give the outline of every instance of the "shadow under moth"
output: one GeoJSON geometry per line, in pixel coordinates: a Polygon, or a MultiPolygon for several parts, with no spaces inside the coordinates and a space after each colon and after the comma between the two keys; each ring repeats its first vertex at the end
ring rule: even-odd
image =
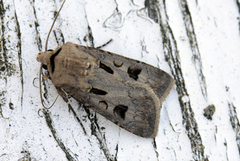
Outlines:
{"type": "MultiPolygon", "coordinates": [[[[95,111],[119,126],[128,131],[139,136],[147,138],[152,138],[156,137],[158,130],[161,104],[165,99],[174,85],[174,80],[170,75],[160,69],[139,61],[132,59],[113,53],[96,48],[83,46],[68,42],[63,45],[58,47],[54,50],[47,50],[47,42],[45,48],[45,52],[40,52],[37,57],[37,59],[41,64],[41,68],[43,67],[48,70],[47,78],[51,79],[59,94],[64,100],[68,100],[68,95],[73,97],[87,107],[91,107],[95,111]]],[[[55,18],[55,20],[65,1],[64,1],[55,18]]]]}

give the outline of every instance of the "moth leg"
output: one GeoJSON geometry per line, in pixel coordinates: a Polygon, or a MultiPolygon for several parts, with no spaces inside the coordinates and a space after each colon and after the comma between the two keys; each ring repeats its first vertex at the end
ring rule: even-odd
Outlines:
{"type": "Polygon", "coordinates": [[[95,48],[99,49],[109,44],[112,40],[111,38],[109,41],[102,45],[95,48]]]}
{"type": "Polygon", "coordinates": [[[50,78],[49,73],[45,74],[43,78],[45,79],[43,80],[46,80],[50,78]]]}
{"type": "Polygon", "coordinates": [[[60,88],[56,88],[58,93],[68,105],[69,111],[72,111],[75,117],[81,126],[85,135],[87,135],[86,131],[81,121],[72,107],[68,99],[68,95],[65,93],[67,92],[65,92],[60,88]]]}
{"type": "Polygon", "coordinates": [[[68,102],[68,95],[60,88],[56,87],[58,93],[63,99],[67,104],[68,102]]]}

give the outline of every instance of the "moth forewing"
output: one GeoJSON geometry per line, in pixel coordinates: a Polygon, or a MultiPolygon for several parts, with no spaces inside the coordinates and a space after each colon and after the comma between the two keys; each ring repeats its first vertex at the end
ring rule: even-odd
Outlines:
{"type": "Polygon", "coordinates": [[[94,48],[86,47],[68,42],[53,52],[52,52],[38,58],[43,64],[47,61],[47,64],[49,75],[53,83],[62,97],[61,91],[65,91],[86,106],[88,106],[108,119],[123,128],[137,135],[148,138],[149,137],[155,137],[157,133],[159,121],[161,104],[170,91],[175,81],[165,72],[148,64],[135,60],[131,59],[109,52],[94,48]]]}

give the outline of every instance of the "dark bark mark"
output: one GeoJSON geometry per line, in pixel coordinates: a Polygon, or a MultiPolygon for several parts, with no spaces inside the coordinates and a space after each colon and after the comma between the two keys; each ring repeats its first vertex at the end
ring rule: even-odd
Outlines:
{"type": "Polygon", "coordinates": [[[104,134],[102,132],[100,127],[99,127],[96,115],[96,112],[93,116],[92,112],[91,114],[88,108],[86,107],[84,107],[86,113],[88,118],[91,123],[91,129],[92,135],[94,135],[97,139],[99,143],[100,147],[100,148],[103,152],[105,156],[108,161],[113,161],[114,159],[113,160],[113,156],[114,155],[110,154],[106,141],[106,139],[104,138],[104,134]]]}
{"type": "Polygon", "coordinates": [[[32,1],[34,2],[29,4],[31,4],[33,9],[33,13],[35,18],[34,25],[35,23],[34,28],[35,26],[36,37],[35,38],[37,42],[39,52],[40,51],[42,51],[42,42],[39,31],[38,27],[39,27],[38,19],[36,14],[36,10],[34,4],[35,6],[35,1],[32,1]]]}
{"type": "MultiPolygon", "coordinates": [[[[20,75],[21,85],[22,89],[21,90],[21,104],[22,106],[23,86],[23,77],[21,51],[21,35],[20,28],[17,17],[16,10],[14,6],[15,5],[8,5],[5,7],[2,0],[0,2],[0,9],[1,29],[0,33],[1,37],[0,36],[1,41],[0,46],[0,78],[6,82],[7,84],[8,80],[8,76],[9,77],[13,75],[18,74],[20,75]],[[13,35],[18,38],[17,41],[17,45],[12,47],[11,49],[10,50],[8,46],[7,48],[9,42],[13,41],[9,35],[9,31],[14,31],[16,35],[13,35]],[[12,48],[16,48],[14,51],[17,50],[18,54],[18,62],[13,62],[16,61],[12,59],[12,55],[11,54],[12,48]],[[8,25],[9,21],[11,21],[15,23],[14,27],[8,25]],[[20,74],[15,72],[18,70],[16,69],[19,64],[19,66],[20,74]],[[9,17],[13,17],[10,20],[9,17]],[[13,12],[14,14],[11,13],[13,12]]],[[[0,93],[0,102],[1,106],[6,103],[5,102],[5,96],[6,90],[2,89],[0,93]]]]}
{"type": "MultiPolygon", "coordinates": [[[[2,0],[0,0],[0,12],[1,24],[1,29],[0,33],[1,37],[0,39],[2,40],[0,43],[0,79],[7,81],[6,80],[6,71],[8,68],[8,64],[6,58],[6,41],[4,37],[5,37],[5,30],[4,21],[5,11],[4,5],[2,0]]],[[[6,90],[4,89],[0,89],[0,115],[4,118],[3,114],[2,113],[2,105],[3,107],[6,103],[6,95],[5,97],[6,90]]]]}
{"type": "Polygon", "coordinates": [[[155,138],[153,138],[152,144],[154,149],[155,155],[156,153],[156,158],[160,157],[159,156],[159,154],[157,150],[157,146],[155,138]]]}
{"type": "Polygon", "coordinates": [[[239,156],[240,154],[240,136],[239,138],[240,134],[240,125],[239,120],[237,114],[236,108],[233,103],[228,102],[229,113],[230,121],[231,124],[236,136],[237,148],[238,146],[239,156]]]}
{"type": "MultiPolygon", "coordinates": [[[[236,0],[237,5],[239,14],[240,14],[240,0],[236,0]]],[[[240,17],[238,17],[238,21],[239,31],[240,33],[240,17]]]]}
{"type": "Polygon", "coordinates": [[[195,67],[198,77],[199,82],[201,89],[202,94],[204,97],[206,101],[207,99],[207,87],[204,74],[203,73],[202,68],[203,70],[201,56],[198,46],[197,38],[194,30],[194,26],[192,20],[191,14],[189,10],[188,5],[186,0],[179,0],[179,3],[183,18],[183,19],[188,37],[192,52],[192,56],[195,67]]]}
{"type": "Polygon", "coordinates": [[[88,24],[88,38],[90,42],[90,46],[93,47],[94,47],[94,39],[91,28],[88,24]]]}
{"type": "Polygon", "coordinates": [[[16,25],[16,29],[18,40],[17,46],[18,50],[18,60],[20,71],[21,86],[22,90],[20,91],[22,91],[21,96],[21,107],[23,103],[23,87],[24,89],[23,84],[24,84],[23,81],[23,76],[22,61],[22,55],[21,50],[22,52],[21,45],[22,45],[21,42],[21,35],[20,26],[18,20],[18,18],[15,10],[15,17],[16,25]]]}
{"type": "Polygon", "coordinates": [[[160,12],[158,7],[159,3],[158,0],[146,0],[145,3],[145,8],[147,8],[148,12],[148,16],[152,19],[157,23],[159,23],[161,18],[160,16],[162,16],[158,13],[160,12]]]}
{"type": "MultiPolygon", "coordinates": [[[[201,137],[199,132],[197,123],[194,117],[194,113],[192,110],[189,96],[186,88],[184,79],[181,68],[180,56],[179,56],[177,44],[173,34],[169,25],[167,21],[168,16],[167,15],[166,10],[161,11],[157,6],[160,6],[159,4],[166,4],[164,0],[158,4],[155,4],[157,1],[148,0],[145,4],[147,9],[148,9],[149,17],[151,18],[160,25],[163,38],[163,46],[165,57],[166,61],[167,60],[171,70],[173,77],[174,75],[175,82],[177,86],[177,91],[179,96],[179,100],[182,112],[183,124],[185,126],[186,132],[188,136],[191,143],[192,152],[193,154],[193,158],[196,160],[206,160],[208,159],[204,157],[204,146],[202,143],[201,137]],[[162,20],[166,18],[166,21],[162,20]],[[155,15],[157,17],[152,17],[155,15]],[[187,99],[188,101],[183,101],[187,99]],[[151,11],[154,10],[156,11],[151,11]]],[[[165,8],[165,6],[162,7],[165,8]]]]}
{"type": "Polygon", "coordinates": [[[208,120],[212,120],[213,115],[215,112],[215,105],[210,105],[204,109],[204,113],[203,114],[208,120]]]}
{"type": "Polygon", "coordinates": [[[51,131],[52,134],[54,138],[58,144],[59,146],[65,154],[67,159],[70,161],[75,161],[77,160],[73,158],[69,152],[68,148],[67,148],[61,140],[61,138],[60,140],[55,129],[52,122],[52,119],[49,112],[47,110],[43,109],[42,111],[44,115],[47,125],[51,131]]]}

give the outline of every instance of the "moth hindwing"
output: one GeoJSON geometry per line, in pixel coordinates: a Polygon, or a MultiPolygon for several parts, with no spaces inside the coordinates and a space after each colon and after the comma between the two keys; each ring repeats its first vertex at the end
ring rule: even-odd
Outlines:
{"type": "Polygon", "coordinates": [[[79,45],[68,42],[67,43],[53,51],[47,51],[40,53],[37,58],[47,68],[50,78],[61,96],[66,100],[65,92],[84,104],[85,106],[90,107],[95,111],[102,115],[114,123],[131,132],[142,137],[151,138],[155,137],[157,134],[159,122],[161,104],[169,93],[174,83],[173,78],[165,72],[148,64],[109,52],[99,49],[79,45]]]}

